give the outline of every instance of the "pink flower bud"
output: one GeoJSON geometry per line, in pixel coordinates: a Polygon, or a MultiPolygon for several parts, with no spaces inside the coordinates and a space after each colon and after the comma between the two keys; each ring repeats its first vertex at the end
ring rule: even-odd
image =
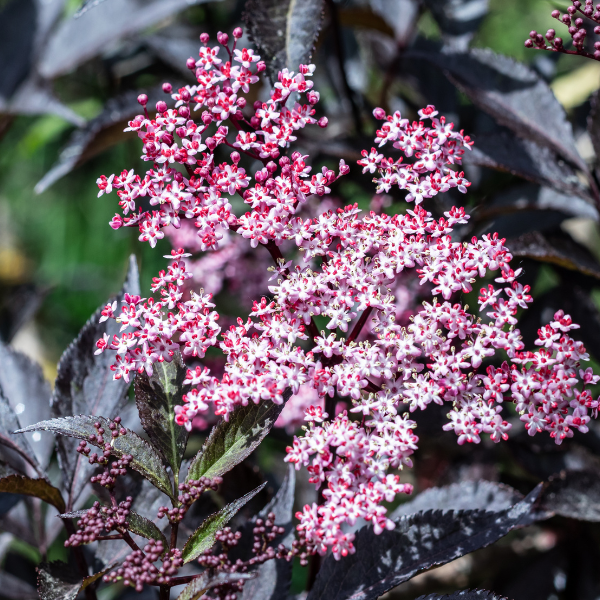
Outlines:
{"type": "Polygon", "coordinates": [[[122,218],[119,214],[115,214],[115,216],[111,219],[110,224],[109,222],[110,226],[113,230],[117,230],[123,226],[123,222],[122,218]]]}
{"type": "Polygon", "coordinates": [[[244,108],[246,105],[246,99],[243,97],[241,97],[237,99],[236,103],[240,108],[244,108]]]}
{"type": "Polygon", "coordinates": [[[230,157],[233,163],[237,164],[240,160],[241,156],[240,155],[237,151],[235,151],[231,153],[230,157]]]}
{"type": "Polygon", "coordinates": [[[138,103],[143,106],[146,106],[148,102],[148,96],[145,94],[140,94],[137,98],[138,103]]]}
{"type": "Polygon", "coordinates": [[[163,92],[169,94],[172,92],[172,86],[170,83],[166,82],[164,84],[163,82],[162,88],[163,92]]]}
{"type": "Polygon", "coordinates": [[[190,115],[190,110],[188,106],[187,105],[183,105],[179,107],[178,112],[180,116],[187,119],[190,115]]]}
{"type": "Polygon", "coordinates": [[[218,42],[223,45],[227,45],[229,38],[228,34],[222,32],[218,32],[217,37],[218,42]]]}
{"type": "Polygon", "coordinates": [[[186,63],[186,67],[190,70],[194,70],[196,67],[196,62],[194,58],[191,57],[187,59],[186,63]]]}
{"type": "Polygon", "coordinates": [[[232,34],[233,36],[236,40],[241,38],[243,35],[243,31],[241,27],[237,27],[233,30],[232,34]]]}
{"type": "Polygon", "coordinates": [[[257,182],[262,184],[267,178],[268,180],[269,175],[268,171],[264,168],[256,172],[254,177],[257,182]]]}
{"type": "Polygon", "coordinates": [[[558,10],[554,10],[553,12],[552,10],[551,16],[556,19],[560,18],[560,11],[558,10]]]}
{"type": "Polygon", "coordinates": [[[181,183],[183,180],[183,175],[180,171],[176,171],[174,175],[174,179],[179,183],[181,183]]]}
{"type": "Polygon", "coordinates": [[[379,107],[378,107],[373,110],[373,116],[378,120],[384,120],[386,117],[386,113],[384,109],[379,107]]]}
{"type": "Polygon", "coordinates": [[[201,43],[205,44],[208,43],[208,42],[210,38],[209,34],[205,32],[200,35],[200,39],[201,43]]]}
{"type": "Polygon", "coordinates": [[[209,150],[214,151],[217,145],[216,141],[212,137],[208,137],[205,141],[206,144],[209,150]]]}
{"type": "Polygon", "coordinates": [[[260,125],[261,121],[257,116],[253,116],[250,120],[250,123],[253,128],[258,129],[260,125]]]}
{"type": "Polygon", "coordinates": [[[207,111],[204,111],[201,118],[204,125],[208,125],[212,122],[213,118],[211,114],[207,111]]]}
{"type": "Polygon", "coordinates": [[[309,104],[313,105],[317,104],[320,98],[320,96],[319,92],[313,91],[312,90],[307,93],[307,99],[309,103],[309,104]]]}
{"type": "Polygon", "coordinates": [[[319,127],[323,128],[327,127],[328,123],[328,121],[327,117],[321,117],[318,121],[318,123],[319,127]]]}
{"type": "Polygon", "coordinates": [[[180,91],[180,95],[181,99],[185,102],[189,102],[191,99],[191,95],[188,89],[183,87],[180,91]]]}
{"type": "Polygon", "coordinates": [[[269,161],[266,166],[267,171],[270,173],[272,173],[276,171],[277,169],[277,165],[273,161],[269,161]]]}
{"type": "Polygon", "coordinates": [[[257,72],[261,72],[265,70],[266,68],[266,64],[264,61],[260,61],[256,64],[257,70],[257,72]]]}
{"type": "Polygon", "coordinates": [[[162,101],[160,101],[156,103],[156,108],[157,112],[162,113],[166,112],[168,109],[166,102],[162,101]]]}
{"type": "Polygon", "coordinates": [[[176,130],[176,134],[181,138],[185,137],[186,133],[186,129],[183,127],[178,127],[176,130]]]}

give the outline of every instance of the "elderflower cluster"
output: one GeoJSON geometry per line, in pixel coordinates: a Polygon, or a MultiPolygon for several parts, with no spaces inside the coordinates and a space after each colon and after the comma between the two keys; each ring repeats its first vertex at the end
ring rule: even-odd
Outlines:
{"type": "MultiPolygon", "coordinates": [[[[377,533],[393,526],[384,503],[412,490],[392,471],[410,465],[418,440],[410,413],[434,403],[449,406],[447,430],[454,430],[459,443],[479,443],[484,433],[496,443],[507,438],[511,425],[502,415],[505,403],[513,402],[530,435],[545,431],[559,444],[575,430],[586,431],[590,417],[597,417],[598,405],[586,387],[600,379],[579,365],[589,359],[584,347],[568,335],[576,326],[561,310],[539,333],[536,352],[525,350],[516,315],[532,301],[529,287],[518,282],[522,269],[511,269],[512,254],[496,233],[462,243],[452,239],[453,228],[468,221],[464,209],[454,207],[437,220],[421,206],[423,200],[454,187],[464,193],[470,184],[455,167],[472,142],[428,105],[414,122],[376,108],[375,116],[386,121],[374,138],[380,147],[389,141],[404,155],[396,160],[363,150],[362,171],[378,172],[377,191],[382,192],[397,184],[415,205],[403,214],[363,214],[355,204],[302,219],[299,210],[312,194],[327,195],[330,184],[350,169],[341,161],[338,174],[326,168],[314,175],[299,151],[279,157],[301,127],[314,122],[312,106],[319,96],[311,90],[307,95],[310,105],[288,109],[290,95],[308,92],[313,67],[301,66],[298,76],[283,70],[268,102],[256,104],[248,122],[236,94],[245,89],[239,78],[243,74],[253,84],[252,64],[261,62],[250,50],[229,49],[223,33],[218,40],[241,67],[220,63],[218,47],[208,48],[205,33],[199,61],[194,64],[199,86],[187,86],[174,95],[178,112],[160,106],[156,119],[138,117],[131,126],[144,141],[144,159],[154,163],[144,180],[129,174],[100,181],[101,191],[116,186],[125,212],[132,194],[145,192],[160,211],[136,214],[127,224],[139,224],[142,238],[154,244],[168,223],[178,227],[180,216],[195,220],[202,250],[218,247],[219,229],[238,233],[253,248],[264,244],[277,264],[270,297],[255,301],[248,317],[221,333],[210,295],[195,295],[183,303],[181,286],[190,275],[183,260],[184,250],[173,251],[171,268],[154,280],[153,291],[162,291],[158,301],[126,297],[119,319],[124,333],[98,342],[98,351],[116,350],[115,377],[125,377],[133,369],[151,371],[153,362],[171,359],[178,349],[184,357],[202,358],[209,347],[219,347],[227,361],[221,378],[204,366],[189,368],[185,382],[193,387],[177,410],[177,423],[190,429],[193,417],[210,409],[227,419],[237,407],[269,401],[282,404],[289,393],[315,399],[304,411],[305,431],[287,450],[287,461],[306,469],[325,500],[298,513],[300,534],[313,551],[324,553],[330,548],[338,558],[354,551],[351,527],[360,518],[372,522],[377,533]],[[397,320],[406,303],[393,294],[411,274],[429,297],[405,323],[397,320]],[[232,151],[231,162],[215,166],[213,151],[219,145],[231,145],[263,163],[251,177],[239,166],[240,154],[232,151]],[[461,294],[471,292],[477,279],[484,279],[476,312],[457,301],[461,294]],[[251,210],[236,217],[227,196],[239,194],[251,210]],[[303,261],[286,261],[279,247],[284,242],[303,255],[303,261]],[[202,112],[202,127],[188,118],[191,99],[202,112]],[[212,121],[218,131],[202,143],[201,136],[212,121]],[[222,122],[228,118],[238,131],[233,138],[222,122]],[[176,163],[185,167],[189,178],[176,168],[176,163]],[[320,318],[324,329],[319,331],[314,318],[320,318]],[[183,142],[173,143],[173,130],[183,142]]],[[[115,317],[116,305],[108,305],[102,318],[115,317]]]]}

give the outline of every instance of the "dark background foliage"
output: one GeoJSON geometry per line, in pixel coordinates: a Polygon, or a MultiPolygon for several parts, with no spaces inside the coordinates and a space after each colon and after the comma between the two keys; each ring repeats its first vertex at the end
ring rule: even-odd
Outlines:
{"type": "MultiPolygon", "coordinates": [[[[465,204],[472,218],[459,235],[465,238],[495,230],[508,239],[536,299],[520,325],[530,345],[540,324],[561,307],[583,326],[577,333],[589,349],[595,371],[600,364],[600,264],[598,159],[600,155],[599,64],[579,58],[524,50],[523,42],[531,29],[546,30],[554,4],[545,0],[326,0],[311,18],[323,20],[313,59],[317,66],[315,81],[330,127],[305,134],[299,143],[316,165],[336,163],[341,157],[354,166],[362,148],[370,148],[376,125],[370,114],[375,105],[414,116],[418,108],[431,102],[476,140],[464,168],[473,185],[466,196],[450,194],[430,201],[426,208],[439,215],[453,204],[465,204]]],[[[72,18],[82,3],[69,0],[0,0],[0,340],[40,362],[47,381],[55,381],[57,360],[99,305],[120,290],[131,252],[138,256],[143,290],[170,248],[165,239],[154,252],[137,241],[134,231],[109,229],[114,197],[96,198],[95,178],[134,166],[140,152],[136,137],[122,134],[124,123],[139,111],[135,98],[141,89],[153,100],[162,81],[188,81],[185,59],[196,54],[199,32],[229,31],[241,22],[244,10],[257,15],[275,5],[266,1],[111,0],[86,2],[78,19],[72,18]]],[[[381,538],[373,563],[384,562],[395,575],[374,594],[400,583],[388,597],[408,599],[465,588],[486,588],[514,600],[591,599],[600,596],[600,486],[600,430],[594,429],[557,447],[551,440],[516,431],[507,444],[458,447],[453,436],[441,431],[445,411],[434,406],[418,416],[420,444],[411,477],[417,492],[448,485],[415,497],[418,505],[397,508],[397,517],[427,510],[494,509],[504,525],[469,550],[479,548],[513,529],[504,513],[543,480],[553,479],[550,490],[538,510],[557,514],[552,519],[514,530],[493,545],[463,556],[452,552],[463,540],[451,536],[473,523],[487,528],[484,515],[431,514],[426,522],[443,536],[442,561],[423,560],[401,570],[403,535],[418,533],[431,543],[418,516],[381,538]],[[397,573],[415,573],[446,561],[445,565],[407,580],[397,573]]],[[[0,499],[0,598],[35,598],[36,563],[67,558],[57,526],[50,526],[47,541],[20,525],[41,506],[16,494],[1,494],[0,499]]],[[[246,506],[249,515],[261,509],[283,479],[282,455],[288,438],[274,430],[254,454],[227,474],[220,493],[230,503],[267,480],[269,485],[246,506]]],[[[50,417],[50,390],[39,370],[2,345],[2,390],[19,389],[27,409],[19,420],[22,427],[50,417]]],[[[355,167],[332,191],[341,200],[368,210],[373,196],[371,182],[355,167]]],[[[345,598],[350,594],[334,571],[350,565],[325,563],[323,569],[341,583],[334,593],[317,580],[310,598],[345,598]]],[[[52,440],[28,437],[43,469],[49,463],[52,440]]],[[[75,409],[85,398],[62,398],[63,416],[94,409],[75,409]]],[[[307,572],[294,566],[292,592],[303,590],[307,572]]],[[[216,507],[196,506],[190,532],[216,507]]],[[[386,201],[389,213],[405,209],[401,197],[391,195],[386,201]]],[[[204,435],[192,434],[184,460],[202,445],[204,435]]],[[[153,502],[141,479],[133,477],[127,489],[143,489],[148,507],[153,502]]],[[[234,315],[240,308],[236,295],[220,298],[234,315]]],[[[309,500],[311,491],[299,480],[297,502],[309,500]]],[[[258,23],[253,33],[257,42],[267,45],[258,23]]],[[[71,481],[69,497],[80,492],[81,482],[71,481]]],[[[455,598],[493,598],[473,591],[455,598]]],[[[53,395],[67,394],[59,376],[53,395]]],[[[122,398],[123,390],[113,390],[114,407],[122,398]]],[[[15,428],[3,412],[2,429],[15,428]]],[[[59,444],[59,455],[71,448],[66,442],[59,444]]],[[[50,474],[57,477],[57,462],[52,460],[50,474]]],[[[79,341],[95,337],[88,330],[79,341]]]]}

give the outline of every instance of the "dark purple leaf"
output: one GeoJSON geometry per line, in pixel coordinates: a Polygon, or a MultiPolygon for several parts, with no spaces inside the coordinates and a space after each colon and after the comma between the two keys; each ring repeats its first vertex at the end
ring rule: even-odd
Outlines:
{"type": "MultiPolygon", "coordinates": [[[[292,575],[292,563],[282,559],[268,561],[259,566],[256,572],[256,577],[245,584],[241,598],[245,600],[284,600],[288,598],[292,575]]],[[[288,474],[274,497],[258,515],[264,519],[272,511],[275,515],[275,524],[283,527],[287,530],[283,538],[276,541],[276,544],[282,543],[289,547],[294,539],[294,534],[292,522],[295,493],[295,468],[289,464],[288,474]]],[[[245,533],[250,540],[251,535],[251,526],[245,528],[245,533]]]]}
{"type": "MultiPolygon", "coordinates": [[[[129,384],[122,379],[115,381],[109,368],[114,356],[107,352],[95,356],[96,342],[106,332],[110,337],[119,333],[120,325],[112,319],[99,324],[101,308],[99,308],[81,330],[78,336],[64,352],[59,362],[57,377],[51,403],[51,412],[53,417],[68,417],[79,414],[100,415],[114,418],[126,399],[129,384]]],[[[86,484],[93,469],[86,459],[75,452],[76,442],[60,436],[57,440],[58,453],[64,480],[63,485],[68,495],[67,506],[71,508],[86,484]]],[[[121,293],[116,297],[119,306],[125,292],[135,295],[140,293],[138,268],[135,257],[130,256],[128,274],[121,293]]]]}
{"type": "Polygon", "coordinates": [[[65,563],[53,562],[51,563],[43,563],[37,568],[38,574],[38,591],[40,600],[75,600],[79,593],[102,577],[106,573],[114,567],[112,564],[101,571],[85,578],[81,579],[76,576],[72,567],[65,563]]]}
{"type": "Polygon", "coordinates": [[[119,41],[130,38],[143,31],[164,21],[169,17],[187,8],[192,4],[201,4],[205,0],[108,0],[81,14],[80,18],[72,18],[63,21],[50,38],[45,52],[40,61],[39,71],[44,78],[52,79],[75,70],[78,66],[100,54],[119,41]]]}
{"type": "Polygon", "coordinates": [[[505,597],[486,590],[460,590],[446,595],[430,594],[426,596],[421,596],[416,600],[507,600],[505,597]]]}
{"type": "Polygon", "coordinates": [[[412,499],[402,504],[392,513],[391,518],[395,520],[401,517],[429,510],[457,511],[464,510],[481,510],[499,512],[507,509],[521,501],[524,496],[509,486],[499,483],[487,481],[466,481],[439,488],[437,487],[430,488],[422,492],[412,499]]]}
{"type": "Polygon", "coordinates": [[[498,123],[511,129],[519,136],[534,140],[541,145],[550,148],[586,173],[588,168],[577,150],[571,125],[567,119],[564,109],[556,99],[548,84],[533,70],[509,57],[497,54],[488,49],[473,49],[466,53],[443,53],[423,55],[437,65],[469,98],[474,104],[495,118],[498,123]]]}
{"type": "Polygon", "coordinates": [[[148,435],[151,441],[160,452],[172,469],[173,473],[178,474],[186,447],[188,436],[187,430],[175,422],[175,406],[184,404],[182,397],[190,390],[190,385],[182,384],[186,377],[187,369],[182,360],[180,353],[176,353],[171,362],[155,363],[152,377],[148,377],[145,372],[137,377],[135,383],[135,398],[142,426],[148,435]]]}
{"type": "Polygon", "coordinates": [[[189,468],[186,480],[220,476],[229,471],[253,452],[270,430],[277,419],[285,403],[292,395],[289,389],[284,392],[284,403],[280,405],[267,401],[263,401],[259,404],[250,403],[246,406],[240,407],[233,412],[228,421],[223,420],[213,428],[203,447],[194,458],[189,468]]]}
{"type": "Polygon", "coordinates": [[[245,504],[265,487],[266,481],[254,490],[235,501],[227,505],[219,511],[209,516],[189,538],[186,542],[182,552],[182,556],[185,563],[195,560],[203,552],[211,548],[215,541],[216,533],[224,527],[231,519],[245,504]]]}
{"type": "Polygon", "coordinates": [[[539,261],[548,263],[595,278],[600,280],[600,265],[589,251],[576,243],[569,237],[565,235],[556,236],[543,234],[539,232],[532,232],[507,242],[507,246],[515,257],[524,257],[539,261]]]}
{"type": "MultiPolygon", "coordinates": [[[[125,434],[111,440],[112,454],[119,458],[126,454],[134,456],[129,466],[151,482],[168,496],[173,496],[170,479],[160,456],[153,446],[132,431],[128,430],[125,434]]],[[[93,445],[99,447],[96,440],[92,441],[90,437],[98,434],[93,424],[98,421],[105,431],[109,431],[109,421],[103,417],[90,415],[76,415],[76,416],[53,419],[41,422],[18,431],[17,433],[29,431],[51,431],[59,435],[84,440],[93,445]]]]}
{"type": "MultiPolygon", "coordinates": [[[[50,415],[50,405],[51,389],[43,374],[41,366],[23,354],[0,342],[0,387],[11,408],[17,416],[19,427],[24,427],[41,420],[47,419],[50,415]]],[[[52,453],[53,435],[39,434],[29,434],[25,437],[29,447],[33,449],[34,457],[43,469],[48,465],[52,453]]],[[[22,447],[29,453],[27,446],[22,447]]],[[[18,444],[22,442],[12,440],[18,444]]]]}
{"type": "Polygon", "coordinates": [[[12,600],[30,600],[37,599],[38,595],[35,588],[25,581],[5,571],[0,571],[0,588],[2,597],[12,600]]]}
{"type": "Polygon", "coordinates": [[[20,328],[31,319],[40,306],[47,292],[47,288],[42,288],[34,284],[19,284],[11,285],[3,283],[0,293],[0,340],[9,344],[20,328]]]}
{"type": "Polygon", "coordinates": [[[589,192],[581,183],[575,170],[564,161],[559,159],[552,149],[540,145],[532,140],[519,138],[503,127],[494,132],[475,136],[475,144],[470,152],[465,153],[464,163],[477,165],[508,172],[539,184],[547,186],[566,194],[579,196],[590,203],[592,202],[589,192]]]}
{"type": "Polygon", "coordinates": [[[397,41],[402,42],[406,42],[408,37],[412,32],[419,16],[419,3],[415,0],[370,0],[369,4],[373,13],[380,16],[389,26],[392,30],[397,41]]]}
{"type": "Polygon", "coordinates": [[[244,17],[250,37],[258,47],[261,57],[267,63],[267,72],[272,82],[277,82],[277,73],[284,68],[298,72],[298,65],[309,63],[321,27],[323,15],[323,0],[250,0],[246,3],[244,17]]]}
{"type": "Polygon", "coordinates": [[[455,51],[465,51],[478,28],[488,12],[488,0],[425,0],[425,4],[431,13],[440,28],[446,48],[455,51]]]}
{"type": "Polygon", "coordinates": [[[62,496],[59,490],[53,486],[44,478],[34,479],[17,473],[8,467],[4,466],[0,466],[0,493],[18,494],[36,497],[56,507],[59,512],[64,512],[65,506],[62,496]]]}
{"type": "Polygon", "coordinates": [[[549,481],[544,487],[540,503],[541,507],[558,515],[583,521],[594,522],[600,522],[600,471],[563,471],[558,475],[551,477],[549,481]]]}
{"type": "Polygon", "coordinates": [[[420,513],[400,518],[394,530],[375,535],[371,527],[365,527],[358,532],[355,542],[356,552],[338,561],[328,555],[306,600],[373,600],[423,570],[447,563],[457,558],[493,543],[521,524],[531,512],[534,504],[539,497],[540,485],[523,500],[508,509],[497,512],[475,511],[444,512],[440,511],[420,513]]]}

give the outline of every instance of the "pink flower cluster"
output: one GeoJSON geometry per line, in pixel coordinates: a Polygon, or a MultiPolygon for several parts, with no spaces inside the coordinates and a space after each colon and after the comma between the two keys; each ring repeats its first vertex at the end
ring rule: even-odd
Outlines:
{"type": "Polygon", "coordinates": [[[215,345],[221,329],[217,322],[219,315],[210,309],[215,306],[211,301],[212,295],[191,292],[189,300],[182,302],[183,293],[179,289],[191,276],[182,257],[190,256],[181,249],[166,257],[172,259],[167,272],[162,271],[153,279],[152,292],[160,291],[161,299],[157,301],[125,294],[119,316],[115,315],[118,303],[106,304],[99,322],[112,318],[121,324],[121,336],[114,335],[112,339],[106,334],[96,343],[96,355],[107,349],[116,351],[116,362],[111,366],[115,379],[123,378],[128,382],[131,371],[146,372],[150,377],[153,373],[153,363],[171,361],[176,351],[181,351],[184,356],[202,358],[209,347],[215,345]],[[166,312],[176,308],[178,312],[166,312]]]}
{"type": "MultiPolygon", "coordinates": [[[[146,113],[134,118],[125,131],[136,131],[143,143],[143,160],[154,163],[143,178],[132,170],[97,179],[100,196],[117,188],[122,215],[116,214],[110,223],[113,228],[138,226],[141,241],[148,241],[153,248],[164,235],[163,228],[169,225],[179,229],[182,218],[194,220],[202,250],[215,249],[225,229],[238,229],[243,237],[251,239],[253,247],[270,239],[279,240],[286,236],[286,222],[307,194],[327,192],[327,184],[335,179],[334,172],[326,170],[309,178],[309,170],[299,153],[286,159],[280,176],[273,175],[277,168],[273,160],[296,139],[295,133],[306,125],[316,123],[314,105],[319,101],[319,93],[311,91],[314,65],[301,65],[297,74],[283,69],[268,102],[255,102],[253,115],[248,121],[243,115],[249,86],[259,80],[257,73],[266,68],[252,49],[236,49],[237,39],[242,35],[240,28],[234,32],[233,50],[229,48],[227,34],[219,34],[219,40],[230,56],[226,62],[219,58],[220,46],[208,48],[209,34],[202,34],[199,60],[188,59],[188,66],[195,70],[197,85],[183,87],[171,96],[176,102],[174,109],[169,109],[164,101],[156,103],[157,115],[151,119],[146,108],[147,96],[138,97],[146,113]],[[231,203],[222,195],[234,195],[249,186],[250,178],[239,164],[240,154],[236,149],[266,165],[254,177],[258,183],[243,196],[253,210],[238,219],[231,213],[231,203]],[[231,147],[230,162],[215,163],[214,150],[222,144],[231,147]],[[156,210],[136,212],[136,200],[145,196],[156,210]],[[288,109],[288,97],[305,94],[309,104],[295,103],[288,109]],[[229,141],[229,128],[221,123],[228,119],[237,132],[233,141],[229,141]],[[194,112],[203,109],[200,125],[191,118],[192,104],[194,112]],[[216,129],[210,137],[202,138],[213,123],[216,129]],[[177,167],[184,166],[186,177],[177,167]]],[[[173,90],[169,83],[162,87],[168,94],[173,90]]],[[[327,121],[323,117],[318,124],[325,126],[327,121]]]]}
{"type": "MultiPolygon", "coordinates": [[[[470,184],[455,168],[472,142],[429,106],[419,112],[420,120],[413,122],[376,108],[375,116],[386,121],[374,140],[381,146],[389,141],[405,155],[399,161],[363,150],[362,171],[379,172],[378,192],[388,191],[393,184],[406,191],[415,208],[402,214],[364,214],[354,204],[304,219],[297,212],[310,195],[327,195],[331,183],[349,170],[342,160],[338,174],[326,168],[314,176],[299,151],[280,157],[299,129],[314,121],[312,106],[319,97],[306,79],[314,67],[301,66],[298,76],[283,70],[268,102],[255,104],[254,115],[247,122],[236,94],[256,77],[249,69],[259,59],[249,50],[226,50],[239,67],[218,60],[219,47],[209,48],[204,35],[199,61],[194,63],[199,86],[182,88],[175,96],[178,113],[161,106],[155,120],[140,116],[130,125],[144,140],[144,159],[155,163],[143,181],[129,173],[100,181],[101,190],[117,186],[124,211],[131,209],[130,195],[145,192],[160,211],[135,215],[127,224],[139,223],[143,238],[154,244],[167,224],[179,225],[180,214],[195,221],[202,249],[217,248],[220,227],[237,233],[254,247],[263,243],[277,264],[269,298],[254,303],[249,316],[221,333],[210,295],[195,295],[183,303],[181,287],[190,274],[183,261],[184,250],[173,251],[171,268],[154,280],[153,291],[162,291],[158,301],[126,297],[119,319],[124,333],[98,342],[98,351],[116,350],[115,377],[126,377],[132,369],[151,371],[153,362],[171,359],[177,349],[186,357],[202,358],[209,347],[218,345],[226,359],[223,377],[215,377],[205,365],[188,370],[186,382],[193,387],[177,411],[177,422],[189,429],[193,418],[210,408],[226,419],[239,406],[267,401],[283,404],[285,390],[316,400],[305,408],[304,420],[310,423],[289,449],[285,460],[307,468],[317,488],[324,487],[322,504],[304,507],[298,526],[310,547],[323,554],[330,547],[338,558],[354,551],[352,534],[347,530],[360,518],[371,521],[377,533],[394,526],[383,504],[412,489],[389,470],[409,466],[418,441],[409,414],[432,403],[450,405],[448,429],[454,430],[459,444],[479,442],[483,433],[496,442],[507,438],[511,425],[501,414],[505,402],[513,402],[530,435],[546,430],[558,444],[577,429],[584,432],[599,406],[586,387],[600,378],[578,368],[588,357],[584,347],[568,335],[576,327],[560,310],[550,324],[539,330],[538,351],[525,351],[516,316],[531,300],[529,287],[518,282],[522,269],[511,269],[512,256],[496,233],[464,242],[452,241],[453,228],[468,221],[464,209],[454,207],[437,220],[421,206],[423,200],[455,187],[463,193],[470,184]],[[393,295],[410,273],[431,296],[405,323],[396,320],[407,304],[393,295]],[[231,162],[215,166],[213,152],[219,144],[234,146],[262,163],[251,179],[239,165],[238,151],[231,153],[231,162]],[[457,298],[485,277],[476,312],[470,312],[457,298]],[[236,218],[226,195],[239,194],[252,210],[236,218]],[[286,261],[279,247],[284,242],[303,255],[303,264],[286,261]],[[188,118],[191,99],[205,109],[201,128],[188,118]],[[306,93],[310,104],[287,109],[290,93],[306,93]],[[327,415],[334,396],[345,400],[347,410],[327,415]],[[217,132],[202,142],[200,137],[211,122],[218,124],[217,132]],[[236,128],[235,141],[228,141],[227,117],[236,128]],[[189,179],[168,164],[180,163],[190,174],[189,179]],[[182,145],[171,142],[174,129],[182,145]],[[320,318],[324,329],[319,331],[314,318],[320,318]]],[[[108,305],[102,318],[115,317],[116,305],[108,305]]]]}

